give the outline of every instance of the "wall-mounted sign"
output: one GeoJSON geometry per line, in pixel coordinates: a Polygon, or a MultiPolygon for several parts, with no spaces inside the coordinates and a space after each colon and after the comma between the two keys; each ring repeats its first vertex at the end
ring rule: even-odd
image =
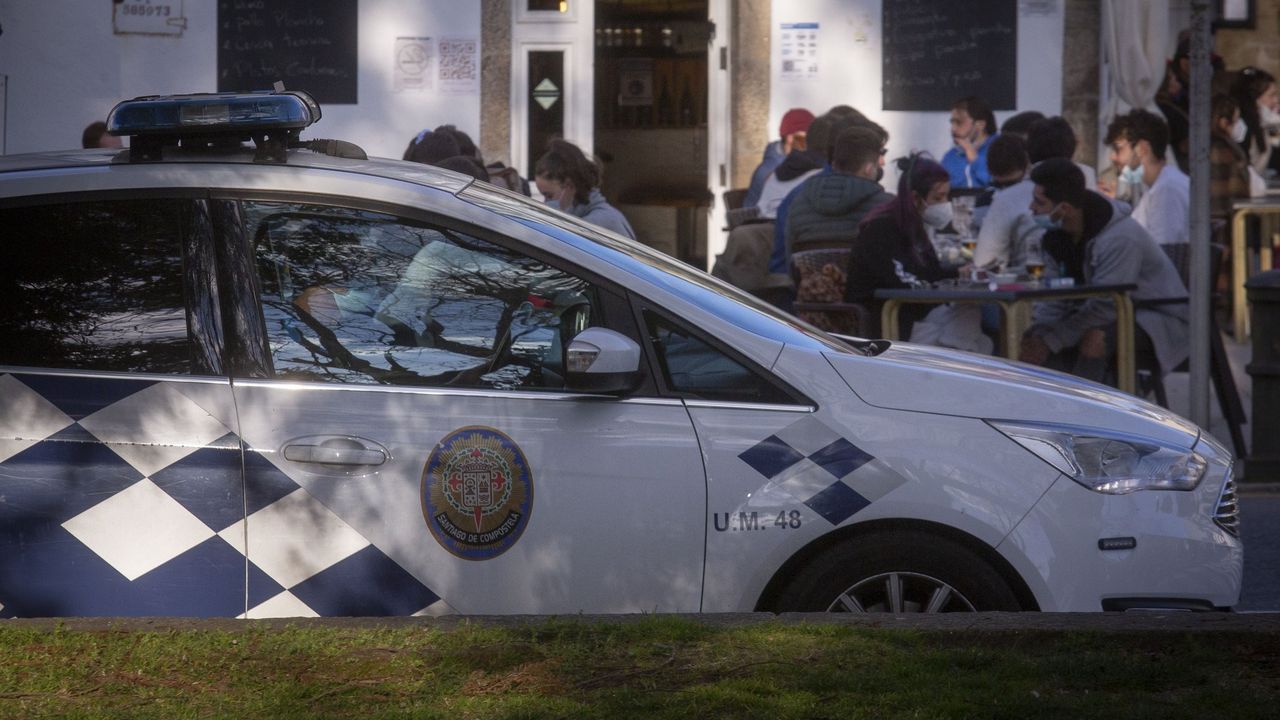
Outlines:
{"type": "Polygon", "coordinates": [[[218,0],[217,21],[217,87],[219,92],[246,92],[269,89],[279,80],[289,89],[308,92],[321,104],[355,104],[358,100],[358,0],[218,0]]]}
{"type": "Polygon", "coordinates": [[[549,78],[545,78],[533,89],[533,96],[536,102],[545,110],[549,110],[558,100],[560,96],[560,89],[549,78]]]}
{"type": "Polygon", "coordinates": [[[395,39],[393,73],[393,91],[398,92],[407,90],[416,91],[430,90],[433,88],[434,70],[435,40],[429,37],[401,37],[395,39]]]}
{"type": "Polygon", "coordinates": [[[622,59],[619,69],[619,88],[618,105],[623,106],[652,106],[654,101],[653,84],[654,76],[652,59],[644,58],[622,59]]]}
{"type": "Polygon", "coordinates": [[[113,30],[115,34],[137,34],[181,36],[187,25],[183,5],[185,0],[116,0],[113,4],[113,30]]]}
{"type": "Polygon", "coordinates": [[[780,35],[781,76],[785,79],[814,78],[818,76],[818,61],[819,47],[818,40],[820,23],[782,23],[780,35]]]}
{"type": "Polygon", "coordinates": [[[474,37],[455,38],[441,38],[438,45],[439,51],[439,71],[440,89],[442,93],[458,95],[471,95],[479,93],[479,39],[474,37]]]}

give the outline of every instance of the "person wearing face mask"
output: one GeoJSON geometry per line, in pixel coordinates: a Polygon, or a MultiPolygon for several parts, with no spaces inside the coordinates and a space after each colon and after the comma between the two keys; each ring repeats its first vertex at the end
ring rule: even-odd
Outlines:
{"type": "Polygon", "coordinates": [[[1238,105],[1229,95],[1218,93],[1211,99],[1210,189],[1210,212],[1215,219],[1230,220],[1233,200],[1250,197],[1249,171],[1249,159],[1241,145],[1247,135],[1247,127],[1241,117],[1238,105]]]}
{"type": "Polygon", "coordinates": [[[1259,174],[1265,176],[1266,169],[1273,164],[1273,158],[1280,162],[1280,153],[1274,149],[1280,140],[1280,115],[1280,91],[1273,76],[1262,69],[1250,66],[1239,71],[1231,87],[1231,95],[1237,103],[1246,126],[1246,132],[1242,144],[1248,153],[1252,167],[1259,174]]]}
{"type": "Polygon", "coordinates": [[[637,237],[628,222],[621,212],[608,203],[599,190],[599,169],[576,145],[556,138],[548,144],[548,151],[537,161],[535,169],[535,185],[550,206],[633,240],[637,237]]]}
{"type": "Polygon", "coordinates": [[[955,101],[950,112],[951,135],[954,146],[947,151],[942,159],[942,165],[948,172],[951,185],[960,188],[986,188],[991,180],[987,165],[987,152],[997,128],[994,115],[987,103],[979,97],[971,96],[955,101]]]}
{"type": "MultiPolygon", "coordinates": [[[[997,192],[979,230],[975,251],[974,263],[977,267],[990,270],[1002,267],[1021,268],[1025,260],[1026,247],[1038,242],[1043,232],[1032,220],[1028,207],[1032,198],[1033,184],[1025,177],[1020,181],[997,192]]],[[[1025,146],[1026,160],[1031,166],[1053,158],[1073,158],[1077,143],[1073,129],[1063,117],[1055,116],[1034,121],[1029,128],[1025,146]]],[[[1086,179],[1086,187],[1094,188],[1092,168],[1078,165],[1086,179]]],[[[1004,175],[1006,180],[1012,179],[1016,171],[1008,170],[1004,175]]],[[[1055,269],[1051,267],[1046,269],[1048,275],[1054,275],[1055,269]]],[[[1015,156],[1011,146],[1004,146],[1015,156]]],[[[1016,167],[1016,160],[1007,167],[1016,167]]]]}
{"type": "Polygon", "coordinates": [[[1170,131],[1162,118],[1146,110],[1137,109],[1129,112],[1122,126],[1121,137],[1114,142],[1113,151],[1122,169],[1122,175],[1128,184],[1141,186],[1143,190],[1140,200],[1133,210],[1132,217],[1145,228],[1156,242],[1163,245],[1189,242],[1189,227],[1190,179],[1176,166],[1165,161],[1170,131]]]}
{"type": "Polygon", "coordinates": [[[1114,175],[1113,180],[1100,186],[1100,191],[1110,197],[1126,204],[1131,208],[1140,201],[1143,190],[1140,171],[1132,167],[1132,155],[1126,135],[1127,113],[1115,117],[1108,125],[1104,139],[1104,143],[1108,150],[1108,156],[1114,175]]]}
{"type": "MultiPolygon", "coordinates": [[[[1079,284],[1133,284],[1137,287],[1130,295],[1136,300],[1186,297],[1187,292],[1172,262],[1138,222],[1121,211],[1116,202],[1086,188],[1081,170],[1068,159],[1051,159],[1032,169],[1033,199],[1029,207],[1036,222],[1047,229],[1042,242],[1044,250],[1079,284]]],[[[1097,297],[1086,300],[1038,303],[1035,307],[1032,326],[1024,333],[1019,354],[1021,361],[1067,371],[1098,382],[1104,381],[1115,350],[1116,309],[1110,299],[1097,297]]],[[[1135,352],[1155,356],[1162,374],[1179,365],[1188,355],[1188,306],[1181,302],[1136,309],[1135,352]]]]}
{"type": "MultiPolygon", "coordinates": [[[[868,303],[873,307],[873,324],[878,323],[881,305],[874,300],[874,292],[878,289],[920,287],[939,280],[956,277],[967,268],[946,268],[940,262],[926,228],[937,230],[947,226],[951,219],[950,187],[949,174],[939,163],[920,154],[898,160],[901,172],[896,197],[871,211],[862,223],[852,245],[848,264],[845,297],[847,302],[868,303]]],[[[927,315],[928,307],[909,303],[901,309],[900,337],[910,337],[913,324],[927,315]]],[[[868,334],[877,334],[880,330],[875,326],[868,334]]]]}
{"type": "Polygon", "coordinates": [[[1025,143],[1015,135],[1000,134],[992,143],[988,156],[994,192],[980,224],[973,262],[978,268],[993,269],[1005,266],[1020,267],[1025,260],[1025,248],[1028,240],[1038,239],[1042,232],[1032,221],[1027,208],[1031,197],[1032,185],[1026,178],[1029,162],[1025,143]]]}

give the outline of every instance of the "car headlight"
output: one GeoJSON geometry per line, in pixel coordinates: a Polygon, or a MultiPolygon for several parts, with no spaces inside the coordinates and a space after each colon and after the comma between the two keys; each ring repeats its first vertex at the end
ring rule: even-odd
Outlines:
{"type": "Polygon", "coordinates": [[[1078,483],[1094,491],[1111,494],[1124,494],[1142,490],[1172,490],[1187,491],[1196,488],[1208,467],[1205,458],[1189,449],[1174,447],[1145,437],[1076,426],[1017,422],[989,421],[992,426],[1078,483]]]}

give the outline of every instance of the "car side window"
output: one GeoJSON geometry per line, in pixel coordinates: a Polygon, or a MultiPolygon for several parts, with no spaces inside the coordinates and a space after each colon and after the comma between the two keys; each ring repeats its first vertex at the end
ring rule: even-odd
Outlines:
{"type": "Polygon", "coordinates": [[[191,201],[153,199],[86,201],[0,209],[0,223],[6,237],[4,262],[0,262],[0,327],[0,364],[32,367],[149,373],[186,374],[209,371],[198,363],[184,299],[183,226],[191,201]]]}
{"type": "Polygon", "coordinates": [[[646,310],[644,314],[651,341],[668,387],[675,392],[697,399],[773,404],[791,404],[796,401],[785,392],[721,350],[671,321],[650,310],[646,310]]]}
{"type": "Polygon", "coordinates": [[[261,288],[261,300],[275,375],[282,379],[345,383],[500,388],[563,388],[563,348],[574,335],[599,320],[597,293],[590,284],[543,262],[467,234],[378,212],[307,204],[246,202],[243,209],[248,230],[253,234],[261,288]]]}

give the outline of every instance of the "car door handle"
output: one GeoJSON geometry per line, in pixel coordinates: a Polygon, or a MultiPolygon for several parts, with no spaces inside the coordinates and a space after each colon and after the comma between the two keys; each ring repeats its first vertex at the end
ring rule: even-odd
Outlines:
{"type": "Polygon", "coordinates": [[[378,466],[387,461],[387,453],[381,449],[359,446],[356,441],[341,438],[346,442],[330,442],[323,444],[292,444],[284,446],[284,457],[293,462],[349,466],[378,466]]]}

